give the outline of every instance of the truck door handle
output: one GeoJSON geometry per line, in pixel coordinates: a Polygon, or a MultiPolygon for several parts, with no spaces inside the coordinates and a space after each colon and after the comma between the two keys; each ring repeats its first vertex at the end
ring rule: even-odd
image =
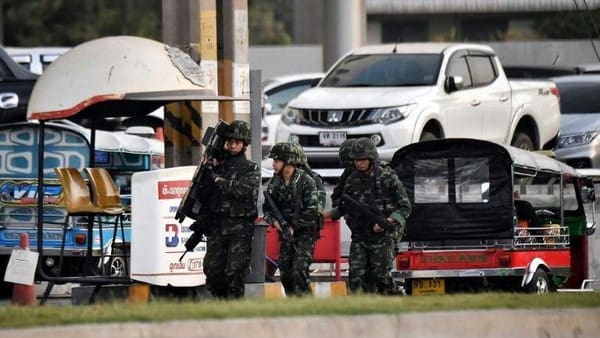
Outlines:
{"type": "Polygon", "coordinates": [[[471,106],[477,106],[481,104],[481,102],[482,101],[478,100],[475,99],[471,101],[471,106]]]}
{"type": "Polygon", "coordinates": [[[8,109],[17,107],[19,102],[19,96],[15,93],[0,93],[0,108],[3,109],[8,109]]]}
{"type": "Polygon", "coordinates": [[[500,99],[499,100],[502,102],[504,102],[508,100],[508,97],[506,96],[502,96],[498,98],[500,99]]]}

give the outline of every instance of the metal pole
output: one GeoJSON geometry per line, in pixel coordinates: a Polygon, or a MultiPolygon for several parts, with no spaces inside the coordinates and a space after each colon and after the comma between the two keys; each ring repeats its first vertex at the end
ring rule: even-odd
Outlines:
{"type": "MultiPolygon", "coordinates": [[[[260,165],[262,156],[261,137],[262,108],[261,99],[262,95],[261,84],[261,70],[250,70],[250,77],[251,114],[250,114],[252,138],[251,159],[260,165]]],[[[246,279],[246,283],[263,283],[265,280],[265,272],[266,268],[265,264],[266,244],[266,224],[262,222],[256,224],[253,237],[251,254],[250,267],[246,279]]]]}

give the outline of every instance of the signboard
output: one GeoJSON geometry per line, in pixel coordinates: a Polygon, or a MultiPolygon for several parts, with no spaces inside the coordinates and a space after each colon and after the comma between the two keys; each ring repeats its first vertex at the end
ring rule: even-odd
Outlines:
{"type": "Polygon", "coordinates": [[[187,253],[181,263],[179,259],[186,250],[184,244],[193,233],[189,228],[193,220],[188,218],[181,224],[175,220],[174,216],[182,198],[191,182],[196,166],[187,166],[135,173],[132,177],[132,202],[131,278],[138,281],[154,285],[184,287],[198,286],[205,283],[205,278],[202,268],[202,264],[206,249],[206,242],[200,242],[194,251],[187,253]]]}

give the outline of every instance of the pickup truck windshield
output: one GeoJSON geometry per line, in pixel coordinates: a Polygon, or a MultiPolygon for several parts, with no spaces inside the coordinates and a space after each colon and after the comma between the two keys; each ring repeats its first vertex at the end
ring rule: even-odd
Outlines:
{"type": "Polygon", "coordinates": [[[442,55],[438,54],[378,54],[364,55],[349,55],[337,64],[328,74],[319,87],[378,87],[419,86],[429,86],[436,83],[439,70],[442,59],[442,55]]]}

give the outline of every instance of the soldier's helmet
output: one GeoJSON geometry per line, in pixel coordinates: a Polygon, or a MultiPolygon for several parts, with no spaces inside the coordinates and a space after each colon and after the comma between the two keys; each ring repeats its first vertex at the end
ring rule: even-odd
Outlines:
{"type": "Polygon", "coordinates": [[[352,151],[352,147],[355,143],[357,139],[346,139],[341,145],[339,151],[339,155],[340,161],[342,165],[343,166],[347,167],[352,165],[352,159],[350,155],[352,151]]]}
{"type": "Polygon", "coordinates": [[[292,151],[296,153],[298,156],[300,160],[300,165],[307,166],[308,162],[307,157],[302,147],[299,143],[293,142],[289,143],[291,144],[292,151]]]}
{"type": "Polygon", "coordinates": [[[367,159],[375,161],[378,159],[378,153],[375,144],[368,138],[358,138],[352,146],[352,150],[350,154],[351,159],[354,160],[367,159]]]}
{"type": "Polygon", "coordinates": [[[286,142],[281,142],[272,146],[268,157],[277,160],[281,160],[287,164],[302,165],[302,154],[299,153],[296,146],[292,143],[286,142]]]}
{"type": "Polygon", "coordinates": [[[226,136],[229,139],[236,139],[241,140],[247,145],[251,144],[251,133],[249,125],[245,121],[235,120],[229,126],[229,130],[226,136]]]}

